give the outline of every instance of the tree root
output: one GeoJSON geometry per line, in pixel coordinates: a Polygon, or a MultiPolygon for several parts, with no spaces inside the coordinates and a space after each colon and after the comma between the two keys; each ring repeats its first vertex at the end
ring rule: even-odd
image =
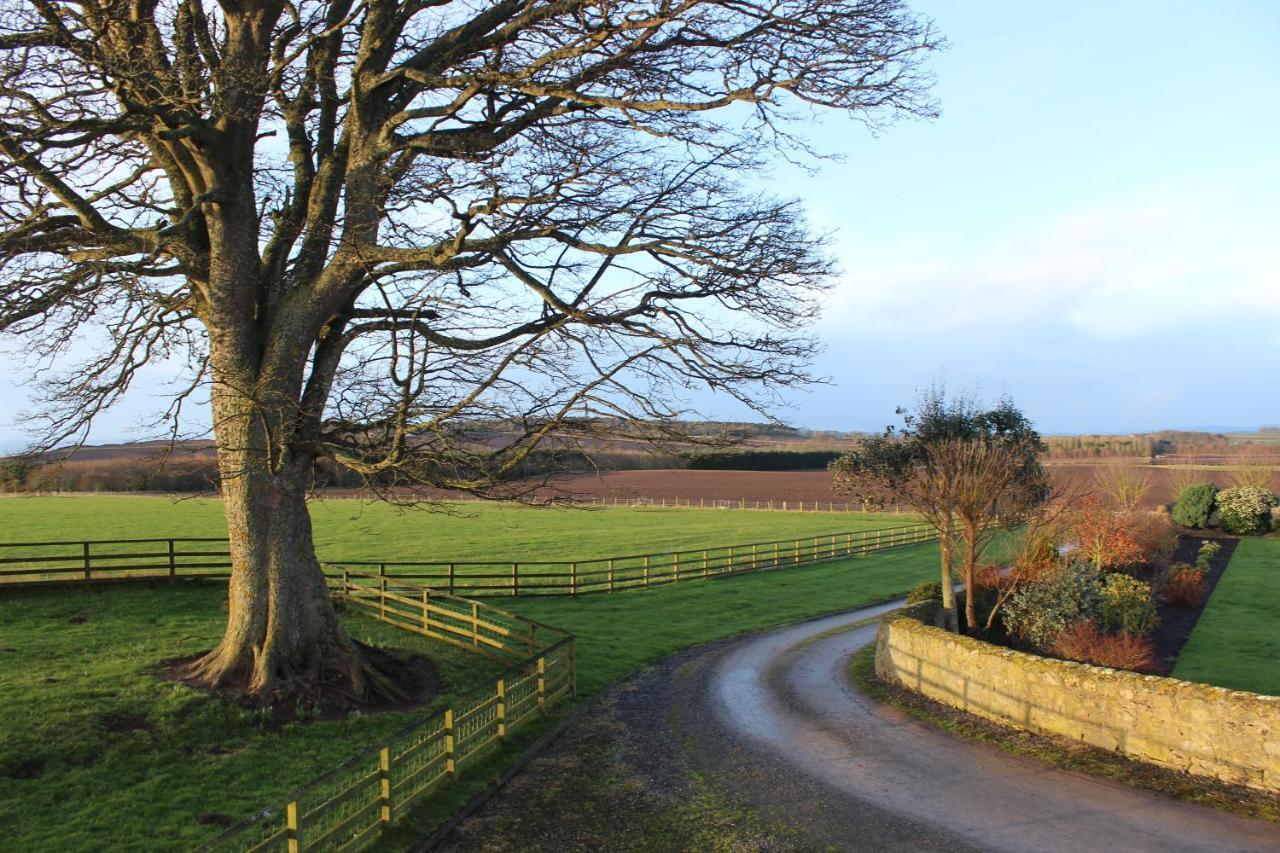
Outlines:
{"type": "Polygon", "coordinates": [[[312,716],[329,719],[344,716],[353,711],[401,710],[424,703],[439,688],[439,680],[428,659],[417,657],[408,658],[351,640],[330,645],[323,656],[314,655],[296,665],[265,666],[256,647],[251,654],[229,655],[220,647],[198,657],[171,662],[160,671],[161,676],[198,689],[207,690],[247,708],[271,710],[273,716],[281,720],[312,716]]]}

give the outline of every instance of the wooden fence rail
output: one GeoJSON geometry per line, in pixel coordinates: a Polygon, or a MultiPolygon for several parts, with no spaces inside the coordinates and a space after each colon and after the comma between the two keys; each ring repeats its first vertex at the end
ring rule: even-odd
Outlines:
{"type": "Polygon", "coordinates": [[[509,562],[463,561],[397,562],[333,561],[325,564],[328,571],[359,570],[385,578],[393,585],[407,581],[474,597],[549,595],[584,595],[654,587],[672,583],[826,562],[936,540],[936,531],[925,523],[879,529],[818,535],[804,538],[751,543],[650,554],[638,554],[573,561],[523,561],[509,562]]]}
{"type": "MultiPolygon", "coordinates": [[[[474,597],[547,595],[583,595],[652,587],[676,582],[831,561],[934,540],[937,534],[927,524],[910,524],[871,530],[825,534],[803,538],[571,561],[324,561],[322,565],[330,579],[340,578],[345,571],[378,576],[474,597]]],[[[231,564],[225,540],[206,538],[0,543],[0,586],[90,581],[201,577],[217,579],[227,577],[231,564]]]]}
{"type": "Polygon", "coordinates": [[[401,628],[493,656],[515,661],[489,689],[419,721],[381,745],[366,750],[295,793],[283,804],[265,809],[197,849],[204,851],[354,851],[367,846],[415,801],[451,781],[516,730],[576,691],[574,639],[570,634],[480,602],[421,587],[413,597],[387,588],[386,579],[349,572],[331,584],[335,597],[363,613],[401,628]]]}

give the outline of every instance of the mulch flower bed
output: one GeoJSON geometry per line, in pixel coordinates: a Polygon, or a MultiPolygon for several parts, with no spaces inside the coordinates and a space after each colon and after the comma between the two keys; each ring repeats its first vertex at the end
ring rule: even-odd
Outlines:
{"type": "MultiPolygon", "coordinates": [[[[1169,564],[1185,563],[1194,565],[1202,543],[1212,540],[1221,546],[1204,575],[1202,591],[1197,603],[1192,606],[1181,606],[1158,600],[1158,612],[1160,620],[1150,638],[1154,641],[1159,664],[1155,674],[1166,675],[1172,672],[1178,656],[1192,631],[1230,560],[1239,540],[1235,538],[1183,534],[1169,564]]],[[[1150,582],[1164,567],[1158,567],[1138,574],[1141,579],[1150,582]]]]}

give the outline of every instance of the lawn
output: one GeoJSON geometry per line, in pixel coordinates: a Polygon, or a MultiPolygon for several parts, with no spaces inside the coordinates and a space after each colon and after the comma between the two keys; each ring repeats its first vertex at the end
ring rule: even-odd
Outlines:
{"type": "Polygon", "coordinates": [[[1242,540],[1180,655],[1172,675],[1177,678],[1265,694],[1280,695],[1280,599],[1275,592],[1276,580],[1280,575],[1280,539],[1242,540]]]}
{"type": "MultiPolygon", "coordinates": [[[[181,686],[154,680],[149,673],[158,661],[210,647],[222,626],[222,587],[174,587],[12,592],[0,597],[0,816],[12,848],[74,850],[100,848],[127,837],[130,850],[183,848],[220,832],[209,815],[242,816],[280,801],[289,791],[405,724],[405,714],[386,714],[292,725],[275,732],[256,717],[181,686]]],[[[839,562],[583,599],[515,600],[514,610],[578,633],[579,689],[585,699],[624,674],[682,647],[897,595],[937,571],[937,546],[923,546],[839,562]]],[[[464,797],[486,785],[538,731],[534,729],[411,813],[382,847],[393,850],[424,834],[453,812],[464,797]]],[[[495,676],[491,664],[354,616],[349,623],[359,638],[385,645],[428,650],[454,694],[495,676]]],[[[790,516],[739,512],[737,519],[766,521],[790,516]]],[[[679,519],[698,519],[703,513],[686,510],[679,519]]]]}
{"type": "MultiPolygon", "coordinates": [[[[115,587],[84,590],[22,590],[0,593],[0,821],[8,850],[187,849],[221,830],[215,820],[243,816],[270,804],[380,737],[396,732],[422,713],[391,713],[287,725],[275,731],[257,713],[241,710],[211,696],[152,676],[158,662],[212,648],[225,624],[223,585],[182,585],[174,587],[115,587]]],[[[451,698],[495,679],[502,665],[359,616],[347,621],[356,639],[430,656],[446,686],[432,707],[444,707],[451,698]]]]}
{"type": "MultiPolygon", "coordinates": [[[[904,515],[647,508],[535,508],[511,505],[469,503],[407,509],[346,499],[325,499],[310,504],[319,556],[329,560],[450,560],[467,561],[576,560],[785,539],[908,524],[915,520],[904,515]]],[[[226,531],[220,500],[114,495],[0,499],[0,543],[63,540],[225,536],[226,531]]]]}

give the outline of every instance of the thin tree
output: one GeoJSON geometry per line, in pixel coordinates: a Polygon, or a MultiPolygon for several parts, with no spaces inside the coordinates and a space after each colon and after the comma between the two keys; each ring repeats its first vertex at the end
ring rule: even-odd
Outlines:
{"type": "Polygon", "coordinates": [[[968,437],[941,439],[929,448],[940,468],[948,472],[954,494],[956,531],[961,545],[960,558],[961,577],[965,588],[965,626],[970,633],[976,633],[980,625],[976,611],[976,573],[987,550],[998,535],[1021,528],[1050,494],[1049,479],[1039,460],[1041,447],[1035,434],[1011,433],[1003,436],[984,434],[968,437]]]}
{"type": "Polygon", "coordinates": [[[1000,525],[1015,521],[1048,494],[1048,480],[1039,458],[1045,447],[1027,417],[1006,398],[988,410],[966,397],[948,398],[944,389],[936,386],[922,394],[914,411],[898,410],[904,421],[901,428],[891,426],[831,464],[836,492],[881,505],[890,500],[908,504],[934,528],[939,539],[943,609],[949,627],[959,628],[954,599],[954,563],[959,557],[967,591],[966,625],[971,631],[979,627],[973,609],[975,570],[984,550],[1000,525]]]}
{"type": "Polygon", "coordinates": [[[1103,463],[1095,469],[1094,480],[1098,491],[1109,498],[1118,510],[1125,512],[1135,511],[1151,489],[1153,478],[1152,469],[1137,463],[1103,463]]]}
{"type": "Polygon", "coordinates": [[[796,107],[833,107],[871,124],[933,111],[921,62],[940,43],[929,25],[895,0],[695,0],[613,4],[546,0],[221,0],[13,0],[0,11],[0,328],[23,336],[46,389],[42,446],[80,440],[96,415],[120,399],[145,365],[161,360],[188,367],[165,418],[176,436],[185,411],[208,394],[233,564],[228,625],[220,645],[190,668],[193,682],[271,698],[319,691],[366,700],[397,691],[392,676],[349,640],[331,607],[313,545],[305,494],[317,460],[333,460],[381,488],[428,484],[493,495],[544,438],[620,432],[646,440],[676,440],[688,392],[710,387],[762,410],[778,389],[806,381],[812,343],[803,333],[832,268],[794,203],[745,192],[737,181],[765,165],[772,150],[797,159],[808,151],[786,122],[796,107]],[[67,365],[87,338],[103,344],[90,358],[67,365]]]}

